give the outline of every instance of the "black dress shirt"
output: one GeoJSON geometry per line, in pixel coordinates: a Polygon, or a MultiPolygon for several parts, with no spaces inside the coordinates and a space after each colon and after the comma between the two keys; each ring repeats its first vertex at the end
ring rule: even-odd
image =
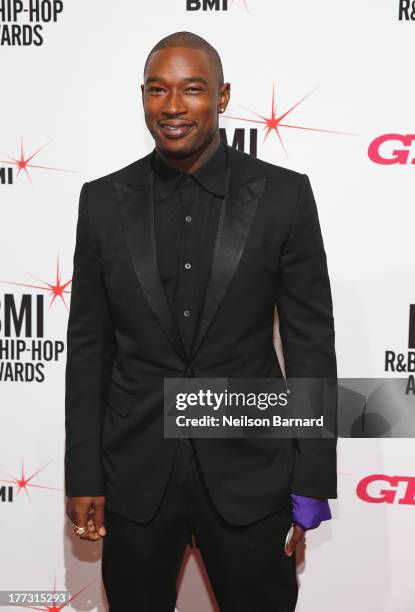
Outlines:
{"type": "Polygon", "coordinates": [[[228,164],[228,156],[222,140],[215,152],[199,170],[192,174],[183,173],[166,163],[154,149],[153,154],[155,219],[156,249],[158,266],[168,302],[172,311],[176,325],[186,349],[189,354],[203,303],[210,271],[220,212],[226,189],[226,176],[228,164]]]}

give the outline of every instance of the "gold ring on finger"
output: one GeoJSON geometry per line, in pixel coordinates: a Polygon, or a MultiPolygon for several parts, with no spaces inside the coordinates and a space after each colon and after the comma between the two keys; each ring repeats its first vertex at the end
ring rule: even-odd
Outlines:
{"type": "Polygon", "coordinates": [[[78,526],[74,523],[72,523],[72,528],[73,532],[77,535],[82,535],[86,533],[87,529],[86,527],[80,527],[78,526]]]}

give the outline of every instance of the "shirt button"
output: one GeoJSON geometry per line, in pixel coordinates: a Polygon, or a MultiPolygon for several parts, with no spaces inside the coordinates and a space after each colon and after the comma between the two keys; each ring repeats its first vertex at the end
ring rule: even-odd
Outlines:
{"type": "Polygon", "coordinates": [[[186,176],[186,179],[185,179],[187,183],[190,183],[192,179],[190,176],[186,176]]]}
{"type": "Polygon", "coordinates": [[[190,269],[191,268],[191,264],[187,262],[186,264],[185,262],[185,267],[186,269],[190,269]]]}
{"type": "Polygon", "coordinates": [[[185,220],[187,221],[185,222],[189,222],[187,223],[191,222],[192,217],[189,215],[187,216],[186,216],[185,220]]]}
{"type": "Polygon", "coordinates": [[[188,310],[184,310],[183,314],[184,314],[185,317],[189,317],[190,315],[190,311],[188,310]]]}

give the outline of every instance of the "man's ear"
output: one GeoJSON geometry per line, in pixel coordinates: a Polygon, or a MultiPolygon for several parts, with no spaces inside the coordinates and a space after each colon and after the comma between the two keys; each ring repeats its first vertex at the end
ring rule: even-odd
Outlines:
{"type": "Polygon", "coordinates": [[[141,96],[143,105],[144,107],[144,86],[145,85],[141,84],[141,96]]]}
{"type": "Polygon", "coordinates": [[[230,93],[231,85],[229,82],[225,82],[227,83],[224,83],[220,90],[220,99],[221,105],[225,110],[230,100],[230,93]]]}

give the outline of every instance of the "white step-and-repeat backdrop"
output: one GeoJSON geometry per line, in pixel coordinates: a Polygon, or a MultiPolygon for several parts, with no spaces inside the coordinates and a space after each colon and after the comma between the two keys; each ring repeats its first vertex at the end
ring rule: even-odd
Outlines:
{"type": "MultiPolygon", "coordinates": [[[[231,81],[231,102],[220,123],[228,142],[269,162],[307,173],[314,189],[324,238],[333,293],[339,377],[413,377],[415,342],[415,306],[414,260],[415,90],[413,63],[415,48],[415,2],[397,0],[312,0],[140,0],[0,0],[0,203],[1,225],[0,258],[0,590],[69,590],[73,597],[67,609],[105,611],[107,606],[100,576],[101,543],[91,543],[75,538],[65,515],[63,479],[65,337],[70,300],[72,263],[79,192],[82,183],[112,171],[146,154],[154,147],[143,120],[140,92],[143,65],[149,49],[161,38],[177,30],[191,30],[214,44],[222,57],[226,81],[231,81]]],[[[299,612],[415,612],[413,543],[415,535],[415,452],[413,439],[340,439],[339,444],[339,498],[330,502],[334,518],[307,534],[305,547],[298,556],[299,612]]],[[[198,552],[185,558],[177,607],[180,612],[211,612],[214,608],[198,552]]]]}

